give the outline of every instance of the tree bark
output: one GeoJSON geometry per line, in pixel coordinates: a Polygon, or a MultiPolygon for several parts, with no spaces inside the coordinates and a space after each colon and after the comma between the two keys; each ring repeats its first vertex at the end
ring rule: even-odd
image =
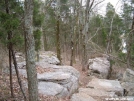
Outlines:
{"type": "Polygon", "coordinates": [[[114,11],[114,15],[113,15],[110,27],[110,31],[107,38],[108,39],[106,51],[107,54],[112,52],[112,45],[110,44],[112,44],[111,40],[112,42],[111,35],[112,37],[113,24],[114,18],[116,13],[114,11]]]}
{"type": "Polygon", "coordinates": [[[82,71],[85,71],[85,67],[87,60],[87,39],[89,24],[89,13],[93,5],[94,1],[95,0],[92,0],[92,2],[89,0],[87,0],[86,5],[85,13],[84,18],[85,16],[83,25],[82,38],[83,42],[82,43],[83,50],[82,55],[82,71]],[[91,2],[91,3],[90,4],[90,2],[91,2]]]}
{"type": "Polygon", "coordinates": [[[128,41],[127,50],[127,68],[130,68],[131,54],[131,49],[133,41],[134,27],[134,13],[133,11],[133,16],[132,27],[131,28],[132,32],[130,32],[128,37],[129,37],[128,41]]]}
{"type": "MultiPolygon", "coordinates": [[[[11,56],[12,58],[11,49],[11,43],[10,41],[8,45],[10,46],[8,46],[9,54],[9,64],[10,76],[10,85],[11,95],[12,99],[14,97],[13,88],[13,83],[12,78],[13,80],[12,75],[12,60],[11,56]]],[[[10,34],[9,32],[8,36],[8,40],[10,40],[11,39],[10,34]]]]}
{"type": "Polygon", "coordinates": [[[60,65],[61,63],[61,52],[60,39],[60,0],[57,0],[57,6],[56,10],[57,14],[56,13],[57,17],[57,21],[56,25],[57,23],[56,28],[57,28],[56,33],[56,42],[57,40],[56,44],[57,52],[57,57],[60,61],[60,65]]]}
{"type": "MultiPolygon", "coordinates": [[[[10,85],[11,95],[12,99],[14,97],[13,88],[12,75],[12,66],[11,61],[12,63],[12,59],[11,56],[12,58],[11,49],[11,41],[10,43],[12,34],[9,30],[8,32],[8,39],[9,43],[8,44],[9,58],[9,63],[10,77],[10,85]]],[[[6,13],[9,14],[9,1],[7,0],[5,0],[6,9],[6,13]]]]}
{"type": "Polygon", "coordinates": [[[44,50],[47,51],[48,51],[48,50],[47,37],[45,31],[43,31],[43,35],[44,45],[44,50]]]}
{"type": "Polygon", "coordinates": [[[76,26],[74,26],[73,30],[74,30],[71,40],[71,57],[70,66],[73,66],[73,64],[75,61],[75,55],[76,43],[76,26]]]}
{"type": "Polygon", "coordinates": [[[11,46],[11,50],[13,61],[13,62],[15,69],[18,81],[21,91],[23,95],[25,101],[26,101],[26,97],[24,92],[22,86],[21,80],[19,76],[19,71],[18,70],[17,63],[14,51],[12,45],[11,46]]]}
{"type": "Polygon", "coordinates": [[[61,55],[60,42],[60,26],[59,28],[60,24],[60,21],[59,23],[60,16],[58,16],[57,23],[57,29],[56,34],[57,46],[57,57],[60,61],[61,64],[61,55]]]}
{"type": "Polygon", "coordinates": [[[34,8],[33,4],[33,0],[25,0],[25,43],[26,59],[26,65],[28,84],[29,100],[30,101],[38,101],[38,86],[37,75],[35,63],[35,45],[33,31],[33,6],[34,8]]]}

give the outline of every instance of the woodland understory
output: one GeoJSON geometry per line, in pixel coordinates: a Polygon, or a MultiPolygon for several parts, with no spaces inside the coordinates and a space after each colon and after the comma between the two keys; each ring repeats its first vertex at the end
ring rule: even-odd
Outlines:
{"type": "Polygon", "coordinates": [[[51,51],[55,52],[60,62],[59,66],[60,65],[68,65],[72,66],[80,72],[80,87],[84,87],[91,79],[90,76],[87,76],[88,68],[87,70],[88,60],[89,59],[97,57],[101,57],[103,54],[107,55],[113,70],[110,79],[114,79],[114,73],[124,72],[126,68],[133,69],[134,65],[134,0],[119,0],[115,8],[110,2],[105,6],[105,11],[102,15],[100,12],[101,7],[105,0],[42,0],[1,0],[0,3],[0,101],[19,101],[29,99],[29,101],[38,101],[39,98],[42,101],[69,101],[70,98],[60,99],[56,97],[41,95],[40,93],[38,96],[38,87],[37,72],[40,72],[42,70],[36,68],[36,61],[40,61],[39,55],[41,51],[51,51]],[[21,52],[25,57],[26,62],[27,78],[28,85],[27,94],[25,94],[22,88],[21,82],[27,79],[20,75],[19,74],[16,57],[16,52],[21,52]],[[117,9],[120,4],[120,12],[117,13],[117,9]]]}

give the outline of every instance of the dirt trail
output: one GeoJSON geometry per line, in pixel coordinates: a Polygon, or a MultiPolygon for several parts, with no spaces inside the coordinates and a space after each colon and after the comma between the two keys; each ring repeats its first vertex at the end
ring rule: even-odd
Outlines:
{"type": "MultiPolygon", "coordinates": [[[[91,77],[87,76],[88,72],[88,70],[82,71],[82,68],[81,61],[77,56],[75,59],[75,63],[73,63],[73,67],[77,70],[79,71],[80,75],[79,81],[80,87],[78,88],[82,87],[85,87],[91,79],[91,77]]],[[[64,66],[65,65],[70,65],[70,58],[69,60],[70,55],[68,53],[68,56],[65,56],[65,54],[62,54],[62,59],[63,59],[62,61],[64,66]],[[63,57],[67,57],[65,58],[64,58],[63,57]]]]}

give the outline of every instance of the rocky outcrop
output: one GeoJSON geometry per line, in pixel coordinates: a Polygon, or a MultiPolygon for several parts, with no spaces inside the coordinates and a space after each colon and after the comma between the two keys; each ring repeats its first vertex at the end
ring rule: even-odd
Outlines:
{"type": "MultiPolygon", "coordinates": [[[[41,59],[41,61],[36,63],[37,66],[36,66],[38,72],[38,68],[39,69],[43,69],[43,72],[39,73],[39,71],[37,74],[38,81],[38,85],[39,93],[47,95],[60,97],[62,98],[71,96],[72,94],[76,92],[79,86],[79,78],[80,74],[79,73],[76,69],[71,66],[63,66],[55,65],[45,62],[44,63],[41,59]]],[[[20,74],[24,76],[26,78],[27,78],[27,74],[25,68],[20,68],[19,70],[20,74]]],[[[25,62],[21,62],[20,61],[19,66],[24,66],[25,64],[25,62]]]]}
{"type": "Polygon", "coordinates": [[[94,78],[88,83],[86,88],[79,88],[78,93],[76,95],[74,94],[71,99],[71,101],[78,101],[75,99],[83,99],[79,101],[85,101],[83,100],[87,101],[91,101],[89,100],[85,100],[86,98],[84,99],[83,95],[88,98],[88,97],[91,98],[92,98],[97,101],[103,101],[107,100],[104,98],[112,98],[116,97],[121,96],[123,95],[123,91],[124,91],[121,85],[120,86],[120,82],[115,80],[110,80],[102,79],[94,78]],[[84,94],[81,96],[79,95],[84,94]]]}
{"type": "MultiPolygon", "coordinates": [[[[36,63],[37,67],[36,65],[37,71],[43,70],[42,71],[37,73],[38,83],[38,85],[39,93],[52,96],[62,97],[62,98],[71,96],[72,94],[76,92],[79,86],[79,78],[80,74],[79,73],[76,69],[71,66],[66,66],[54,65],[59,63],[54,57],[53,59],[53,54],[51,52],[47,52],[52,54],[49,54],[49,56],[46,56],[46,53],[43,53],[43,55],[40,55],[41,58],[39,62],[36,63]]],[[[22,68],[20,67],[25,65],[25,63],[24,61],[19,63],[20,68],[19,70],[20,74],[24,76],[26,79],[27,77],[27,76],[25,68],[22,68]]]]}
{"type": "Polygon", "coordinates": [[[66,97],[66,94],[67,96],[69,92],[68,92],[67,88],[65,88],[59,84],[51,82],[40,82],[39,81],[38,86],[39,93],[47,95],[50,95],[60,97],[66,97]]]}
{"type": "MultiPolygon", "coordinates": [[[[58,66],[55,71],[52,71],[52,72],[45,72],[40,74],[38,72],[37,77],[39,81],[38,83],[40,84],[38,85],[39,91],[40,93],[48,95],[58,96],[58,97],[68,97],[71,96],[72,94],[76,92],[79,86],[79,75],[76,76],[76,75],[73,75],[73,73],[75,74],[78,73],[78,71],[75,73],[76,70],[74,72],[73,69],[75,69],[72,67],[72,71],[70,72],[68,71],[67,73],[63,68],[63,71],[61,71],[62,69],[60,67],[58,72],[58,66]],[[73,71],[73,73],[71,73],[73,71]]],[[[20,74],[22,74],[25,78],[27,78],[26,70],[25,69],[19,69],[20,74]]],[[[71,69],[71,68],[69,67],[71,69]]]]}
{"type": "Polygon", "coordinates": [[[125,82],[121,83],[121,84],[125,91],[124,94],[126,96],[134,96],[134,83],[128,82],[125,82]]]}
{"type": "Polygon", "coordinates": [[[82,93],[75,93],[77,94],[73,94],[72,98],[71,96],[71,101],[98,101],[96,100],[90,96],[86,95],[88,94],[82,93]]]}
{"type": "Polygon", "coordinates": [[[60,64],[60,62],[55,53],[50,51],[44,51],[46,52],[42,52],[39,56],[39,57],[41,60],[43,62],[56,65],[59,64],[60,64]]]}
{"type": "Polygon", "coordinates": [[[116,95],[115,92],[108,92],[103,90],[91,88],[79,88],[79,92],[82,93],[84,93],[90,96],[95,97],[105,97],[103,98],[108,97],[114,97],[116,95]]]}
{"type": "Polygon", "coordinates": [[[134,84],[134,71],[130,69],[126,69],[126,70],[123,75],[123,82],[133,82],[134,84]]]}
{"type": "Polygon", "coordinates": [[[55,65],[51,68],[55,69],[55,71],[64,72],[71,73],[71,75],[73,75],[78,78],[79,78],[80,74],[78,70],[77,70],[71,66],[65,66],[67,65],[61,66],[57,65],[59,66],[55,65]]]}
{"type": "Polygon", "coordinates": [[[53,82],[53,83],[61,85],[64,89],[66,89],[67,92],[65,94],[67,95],[61,94],[64,96],[69,96],[73,93],[78,89],[78,78],[74,76],[70,73],[62,72],[47,72],[49,73],[38,74],[38,80],[42,82],[53,82]]]}
{"type": "Polygon", "coordinates": [[[123,90],[122,86],[121,86],[119,81],[113,80],[99,79],[95,78],[93,79],[92,80],[92,81],[88,83],[87,87],[90,88],[98,89],[101,90],[109,92],[116,92],[114,93],[120,96],[124,95],[123,94],[123,90]]]}
{"type": "Polygon", "coordinates": [[[71,77],[72,76],[68,73],[60,72],[45,72],[47,73],[38,74],[37,77],[39,81],[46,81],[51,82],[55,82],[60,84],[61,83],[67,83],[68,81],[71,77]]]}
{"type": "MultiPolygon", "coordinates": [[[[49,68],[51,66],[60,64],[60,62],[55,53],[50,51],[44,51],[46,52],[41,52],[39,56],[39,60],[41,61],[37,62],[36,61],[36,65],[42,67],[43,68],[47,68],[48,67],[49,68]]],[[[23,54],[18,52],[19,53],[14,54],[16,55],[16,59],[18,63],[18,67],[22,69],[23,69],[27,66],[26,65],[25,59],[23,54]]]]}
{"type": "Polygon", "coordinates": [[[123,79],[121,84],[124,89],[125,92],[124,92],[126,96],[134,96],[134,71],[130,69],[126,69],[126,70],[123,75],[123,79]]]}
{"type": "Polygon", "coordinates": [[[90,59],[88,60],[89,70],[89,75],[94,75],[99,74],[99,78],[105,78],[103,79],[108,78],[109,75],[111,71],[109,70],[111,70],[110,65],[110,63],[107,59],[107,57],[95,57],[97,58],[90,59]]]}

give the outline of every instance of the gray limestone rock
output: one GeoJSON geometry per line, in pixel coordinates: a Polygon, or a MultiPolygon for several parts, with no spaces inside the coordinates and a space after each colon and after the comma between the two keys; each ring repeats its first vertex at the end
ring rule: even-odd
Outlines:
{"type": "Polygon", "coordinates": [[[69,94],[68,93],[67,89],[66,89],[62,86],[56,83],[50,82],[40,82],[39,81],[38,86],[39,93],[47,95],[49,95],[61,97],[65,97],[69,94]]]}
{"type": "Polygon", "coordinates": [[[90,96],[84,93],[75,93],[77,94],[73,94],[71,98],[71,101],[98,101],[96,100],[90,96]]]}
{"type": "Polygon", "coordinates": [[[126,69],[125,73],[123,75],[123,82],[133,82],[134,84],[134,71],[130,69],[126,69]]]}
{"type": "Polygon", "coordinates": [[[68,83],[71,79],[71,74],[62,72],[45,72],[47,73],[39,74],[37,76],[38,80],[42,81],[46,81],[51,82],[62,84],[68,83]]]}
{"type": "Polygon", "coordinates": [[[115,92],[116,95],[122,96],[123,94],[123,90],[122,86],[121,86],[119,81],[113,80],[99,79],[95,78],[93,79],[92,80],[92,81],[88,83],[87,87],[90,88],[98,89],[101,90],[109,92],[115,92]]]}
{"type": "MultiPolygon", "coordinates": [[[[101,75],[104,79],[108,77],[110,71],[110,62],[109,62],[106,57],[97,57],[97,58],[90,59],[88,60],[89,70],[95,73],[97,73],[101,75]]],[[[89,74],[90,76],[91,74],[89,74]]],[[[90,73],[90,72],[89,72],[90,73]]]]}
{"type": "Polygon", "coordinates": [[[134,96],[134,81],[133,83],[129,82],[124,82],[120,84],[122,85],[122,86],[125,90],[124,94],[125,92],[125,95],[130,96],[134,96]]]}
{"type": "Polygon", "coordinates": [[[116,97],[115,92],[109,92],[102,90],[98,89],[86,88],[79,88],[79,93],[84,93],[90,96],[95,97],[115,97],[115,95],[116,97]]]}

